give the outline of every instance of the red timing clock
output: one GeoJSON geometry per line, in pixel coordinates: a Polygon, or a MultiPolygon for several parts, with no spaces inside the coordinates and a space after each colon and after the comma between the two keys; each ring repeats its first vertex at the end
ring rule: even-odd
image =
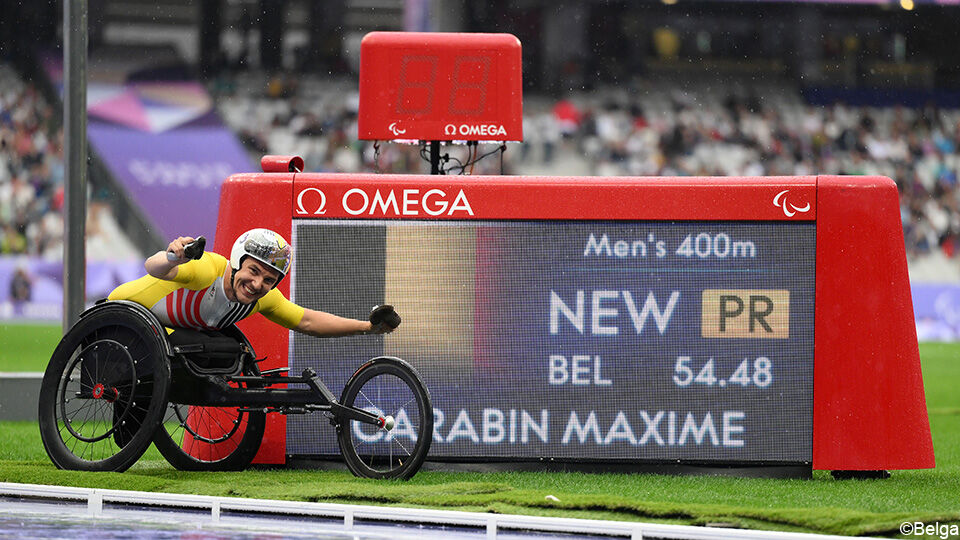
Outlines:
{"type": "Polygon", "coordinates": [[[482,141],[522,141],[522,106],[521,43],[510,34],[392,32],[372,32],[364,37],[361,46],[359,140],[482,141]]]}

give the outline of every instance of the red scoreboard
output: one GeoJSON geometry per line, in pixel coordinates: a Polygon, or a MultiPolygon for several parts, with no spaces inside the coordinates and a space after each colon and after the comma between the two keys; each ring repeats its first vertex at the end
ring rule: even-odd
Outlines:
{"type": "MultiPolygon", "coordinates": [[[[888,178],[872,177],[678,178],[488,177],[291,173],[288,158],[265,159],[265,174],[236,174],[223,184],[215,250],[224,253],[235,236],[250,227],[269,227],[287,236],[295,250],[292,277],[279,285],[296,303],[350,317],[362,317],[373,304],[392,303],[405,320],[395,334],[320,340],[286,332],[257,316],[241,324],[268,367],[314,368],[336,394],[353,369],[374,354],[402,356],[421,372],[434,398],[435,432],[429,460],[468,461],[687,464],[695,466],[786,466],[833,470],[915,469],[935,466],[925,404],[896,187],[888,178]]],[[[335,438],[321,415],[271,416],[259,462],[283,463],[288,456],[335,456],[335,438]]]]}

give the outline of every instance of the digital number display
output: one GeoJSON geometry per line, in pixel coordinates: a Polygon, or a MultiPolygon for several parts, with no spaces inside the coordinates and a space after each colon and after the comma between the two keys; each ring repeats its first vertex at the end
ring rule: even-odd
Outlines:
{"type": "MultiPolygon", "coordinates": [[[[403,55],[400,60],[400,74],[398,79],[396,104],[394,112],[398,118],[403,117],[429,115],[434,109],[435,91],[440,64],[439,57],[435,55],[403,55]]],[[[487,97],[491,63],[490,57],[484,56],[456,58],[451,73],[451,87],[446,100],[440,101],[449,117],[459,116],[481,117],[487,111],[487,97]]]]}
{"type": "MultiPolygon", "coordinates": [[[[815,221],[448,221],[300,219],[293,224],[293,299],[300,304],[362,319],[362,308],[386,301],[395,305],[405,321],[398,331],[388,336],[320,340],[293,333],[289,362],[293,374],[311,366],[338,396],[357,358],[384,354],[402,357],[418,368],[432,394],[436,421],[431,456],[463,459],[572,460],[753,464],[811,463],[812,455],[815,263],[815,221]]],[[[320,415],[289,416],[287,426],[287,453],[301,455],[333,455],[338,452],[330,424],[320,415]]]]}
{"type": "Polygon", "coordinates": [[[361,51],[359,139],[365,140],[459,140],[510,141],[522,140],[522,92],[519,40],[508,34],[470,34],[373,32],[363,39],[361,51]]]}

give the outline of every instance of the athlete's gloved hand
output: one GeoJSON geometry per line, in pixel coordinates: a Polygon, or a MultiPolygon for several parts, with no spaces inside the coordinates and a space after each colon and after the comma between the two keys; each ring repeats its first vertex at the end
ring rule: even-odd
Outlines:
{"type": "Polygon", "coordinates": [[[179,264],[192,260],[201,258],[205,247],[205,237],[201,235],[194,239],[193,237],[179,237],[170,243],[166,251],[167,260],[171,262],[176,262],[179,264]]]}
{"type": "Polygon", "coordinates": [[[373,308],[369,316],[369,320],[372,325],[370,333],[382,334],[391,332],[401,324],[401,318],[391,305],[380,305],[373,308]]]}

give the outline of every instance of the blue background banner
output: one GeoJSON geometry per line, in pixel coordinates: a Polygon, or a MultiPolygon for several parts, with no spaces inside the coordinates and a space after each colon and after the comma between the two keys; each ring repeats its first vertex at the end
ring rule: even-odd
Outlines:
{"type": "MultiPolygon", "coordinates": [[[[207,90],[182,67],[182,62],[168,51],[158,50],[142,57],[110,50],[97,52],[91,60],[88,88],[88,135],[91,145],[114,177],[153,225],[160,238],[168,240],[183,235],[195,236],[204,235],[212,247],[216,230],[220,186],[231,174],[258,171],[235,135],[222,121],[207,90]]],[[[45,69],[52,82],[62,91],[63,67],[60,55],[50,55],[44,59],[45,69]]]]}

